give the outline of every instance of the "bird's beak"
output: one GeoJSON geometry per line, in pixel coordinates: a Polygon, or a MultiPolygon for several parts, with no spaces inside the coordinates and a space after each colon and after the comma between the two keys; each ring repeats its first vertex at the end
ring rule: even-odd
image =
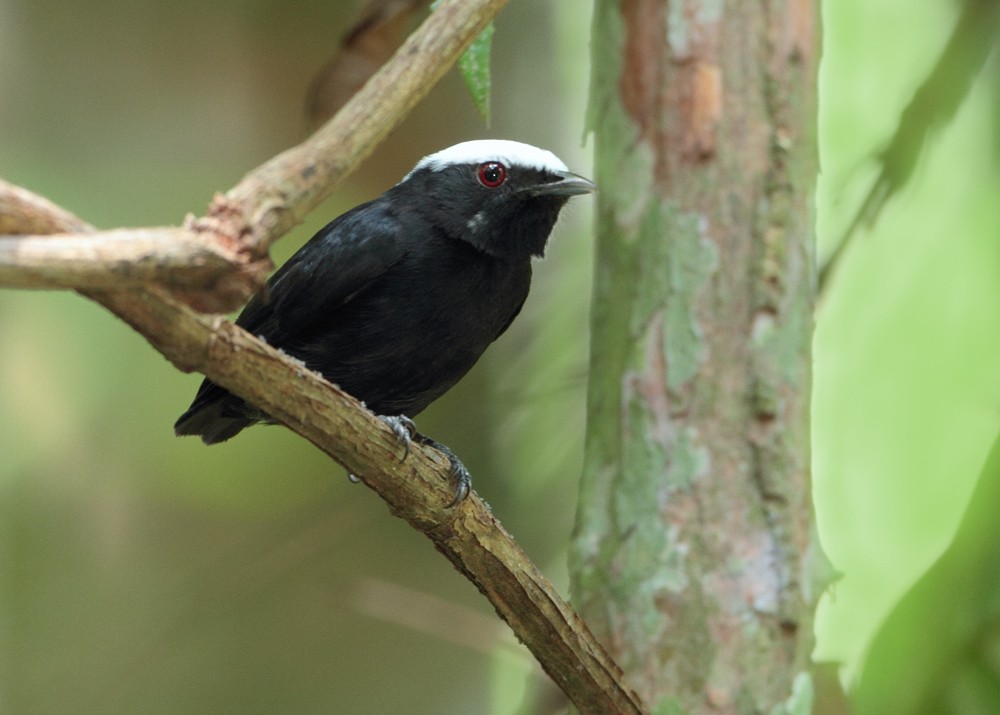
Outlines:
{"type": "Polygon", "coordinates": [[[596,185],[588,179],[570,172],[559,172],[560,179],[556,181],[539,185],[531,188],[530,191],[533,196],[572,196],[590,193],[596,190],[596,185]]]}

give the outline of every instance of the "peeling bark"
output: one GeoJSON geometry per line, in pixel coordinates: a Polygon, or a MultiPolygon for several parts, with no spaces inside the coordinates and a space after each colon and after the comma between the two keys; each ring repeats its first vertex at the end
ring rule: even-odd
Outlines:
{"type": "Polygon", "coordinates": [[[812,693],[807,674],[817,587],[805,573],[814,550],[809,487],[808,408],[814,282],[811,198],[816,171],[815,122],[816,41],[810,0],[726,4],[713,0],[597,0],[591,122],[597,140],[598,238],[587,450],[571,567],[575,601],[654,712],[730,713],[805,712],[812,693]]]}

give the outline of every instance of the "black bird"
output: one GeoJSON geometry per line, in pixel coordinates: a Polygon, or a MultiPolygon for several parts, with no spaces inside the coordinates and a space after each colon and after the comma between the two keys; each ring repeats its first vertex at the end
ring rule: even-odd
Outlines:
{"type": "MultiPolygon", "coordinates": [[[[359,399],[389,423],[406,444],[411,437],[442,450],[450,458],[458,484],[455,503],[467,496],[470,480],[464,467],[447,448],[417,433],[410,419],[463,378],[489,345],[507,329],[520,310],[529,291],[532,257],[542,257],[550,232],[569,197],[594,191],[595,184],[573,173],[551,152],[513,141],[485,140],[461,143],[423,158],[403,180],[375,199],[350,210],[324,227],[280,268],[247,305],[235,323],[291,355],[359,399]]],[[[269,416],[205,378],[188,410],[175,422],[176,435],[199,435],[207,445],[225,441],[256,422],[272,422],[269,416]]]]}

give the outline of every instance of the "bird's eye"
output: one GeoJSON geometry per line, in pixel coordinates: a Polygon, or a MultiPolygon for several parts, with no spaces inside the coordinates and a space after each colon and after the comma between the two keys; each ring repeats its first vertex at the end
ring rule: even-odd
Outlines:
{"type": "Polygon", "coordinates": [[[478,168],[478,178],[480,183],[485,187],[492,189],[496,188],[502,185],[506,179],[507,175],[506,167],[502,164],[497,162],[487,162],[482,164],[478,168]]]}

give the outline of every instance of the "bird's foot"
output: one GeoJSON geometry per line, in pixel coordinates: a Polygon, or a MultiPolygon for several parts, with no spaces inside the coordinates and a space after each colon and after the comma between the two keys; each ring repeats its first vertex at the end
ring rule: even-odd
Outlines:
{"type": "Polygon", "coordinates": [[[455,507],[467,498],[471,491],[471,474],[454,452],[445,445],[419,433],[414,433],[414,437],[420,444],[432,447],[446,456],[450,463],[452,475],[456,484],[455,492],[452,501],[448,504],[447,508],[455,507]]]}
{"type": "Polygon", "coordinates": [[[404,453],[400,461],[405,461],[410,452],[410,446],[412,439],[418,435],[415,424],[409,417],[401,414],[397,416],[387,415],[378,415],[379,419],[383,421],[393,432],[396,436],[398,441],[404,448],[404,453]]]}
{"type": "MultiPolygon", "coordinates": [[[[379,415],[378,417],[391,429],[404,449],[404,453],[401,462],[409,456],[411,443],[415,440],[418,444],[429,446],[441,452],[449,461],[452,475],[456,484],[455,492],[452,501],[446,506],[450,508],[456,506],[466,499],[471,491],[471,476],[468,470],[452,450],[445,445],[419,433],[413,421],[405,415],[379,415]]],[[[356,476],[349,473],[348,478],[355,483],[362,481],[356,476]]]]}

